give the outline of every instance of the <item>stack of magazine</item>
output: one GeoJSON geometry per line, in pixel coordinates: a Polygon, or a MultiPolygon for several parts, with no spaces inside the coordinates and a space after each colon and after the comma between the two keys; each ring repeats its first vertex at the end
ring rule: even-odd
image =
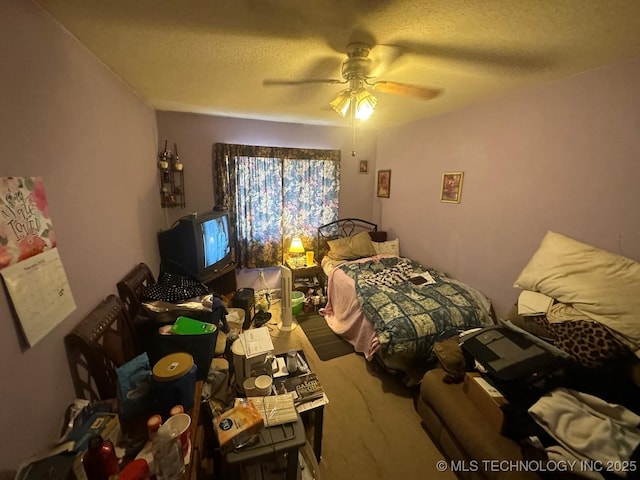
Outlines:
{"type": "Polygon", "coordinates": [[[308,402],[324,397],[324,391],[315,373],[309,372],[301,375],[285,377],[274,385],[275,393],[279,395],[289,393],[293,394],[294,402],[297,404],[308,402]]]}

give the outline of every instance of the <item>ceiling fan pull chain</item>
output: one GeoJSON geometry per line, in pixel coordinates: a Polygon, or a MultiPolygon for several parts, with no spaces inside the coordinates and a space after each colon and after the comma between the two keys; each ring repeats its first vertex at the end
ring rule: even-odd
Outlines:
{"type": "Polygon", "coordinates": [[[355,106],[355,102],[351,102],[351,118],[353,129],[353,143],[351,155],[352,157],[356,157],[356,127],[355,106]]]}
{"type": "Polygon", "coordinates": [[[354,123],[353,134],[353,148],[351,154],[352,158],[356,156],[356,128],[354,123]]]}

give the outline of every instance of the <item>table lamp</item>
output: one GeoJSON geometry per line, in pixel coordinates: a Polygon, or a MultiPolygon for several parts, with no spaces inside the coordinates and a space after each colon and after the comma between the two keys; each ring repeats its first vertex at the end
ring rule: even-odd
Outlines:
{"type": "Polygon", "coordinates": [[[297,268],[303,265],[301,261],[305,252],[304,246],[300,237],[294,237],[291,242],[289,250],[290,256],[296,269],[297,268]]]}

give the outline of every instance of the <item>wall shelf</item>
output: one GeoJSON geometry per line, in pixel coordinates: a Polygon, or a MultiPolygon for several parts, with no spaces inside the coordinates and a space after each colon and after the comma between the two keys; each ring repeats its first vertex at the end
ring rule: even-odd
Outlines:
{"type": "Polygon", "coordinates": [[[162,208],[175,208],[177,207],[184,208],[186,205],[183,164],[180,162],[177,150],[177,145],[174,143],[174,152],[167,149],[167,143],[165,140],[165,146],[163,151],[158,154],[158,168],[160,184],[160,195],[162,208]]]}

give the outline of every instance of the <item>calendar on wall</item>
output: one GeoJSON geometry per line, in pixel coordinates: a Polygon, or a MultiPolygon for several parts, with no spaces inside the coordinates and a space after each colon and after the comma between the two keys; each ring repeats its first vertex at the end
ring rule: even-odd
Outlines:
{"type": "Polygon", "coordinates": [[[24,338],[28,345],[32,347],[75,310],[76,306],[56,245],[55,235],[49,214],[44,185],[40,177],[1,177],[0,183],[0,274],[3,279],[15,313],[18,318],[24,338]]]}

